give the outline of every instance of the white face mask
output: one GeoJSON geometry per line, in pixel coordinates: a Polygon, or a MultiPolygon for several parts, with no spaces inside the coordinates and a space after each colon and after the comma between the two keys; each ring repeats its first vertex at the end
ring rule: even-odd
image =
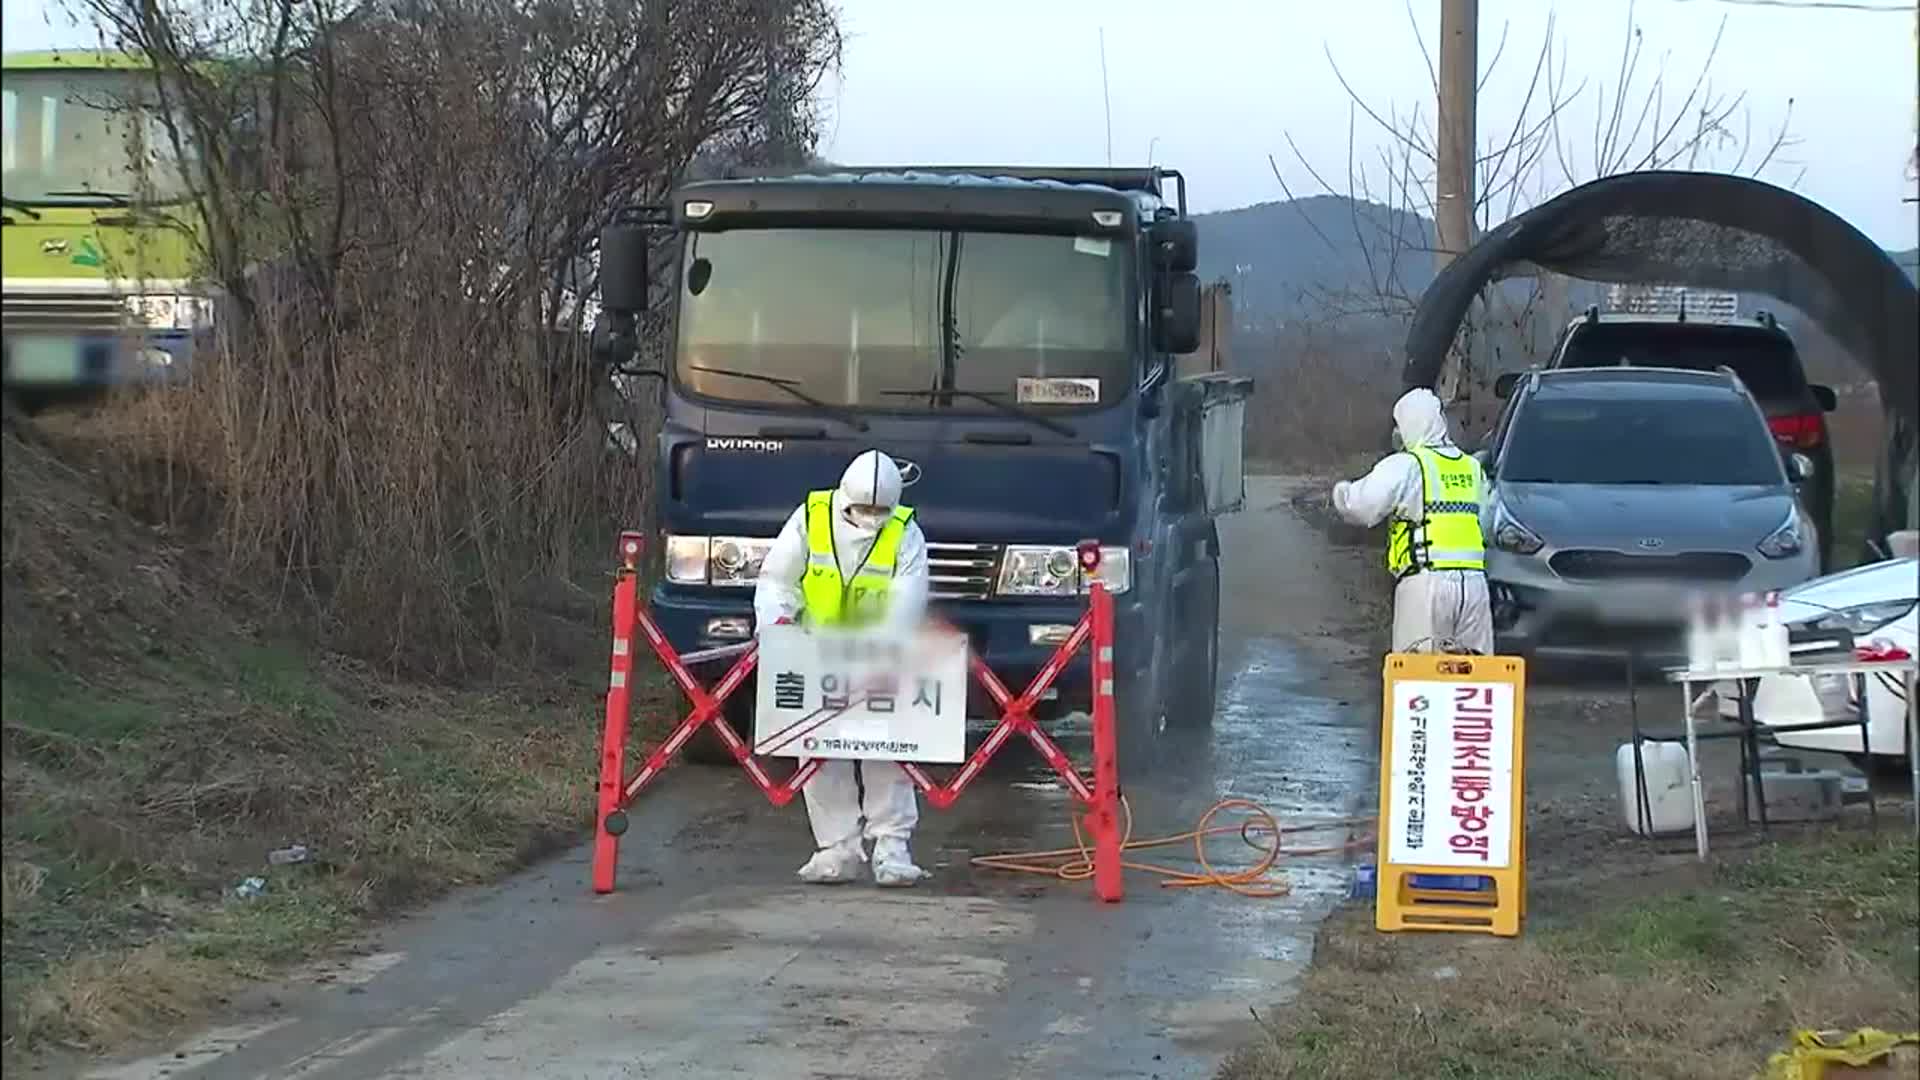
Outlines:
{"type": "Polygon", "coordinates": [[[848,506],[844,512],[845,517],[849,524],[863,530],[876,531],[883,526],[891,514],[890,508],[870,506],[848,506]]]}

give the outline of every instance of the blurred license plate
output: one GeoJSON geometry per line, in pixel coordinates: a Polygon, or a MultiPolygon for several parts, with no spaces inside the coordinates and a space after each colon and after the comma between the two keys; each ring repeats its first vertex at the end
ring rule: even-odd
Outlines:
{"type": "Polygon", "coordinates": [[[26,337],[10,343],[6,376],[10,383],[71,383],[78,382],[84,369],[82,344],[76,339],[64,338],[26,337]]]}
{"type": "Polygon", "coordinates": [[[1676,588],[1635,585],[1617,585],[1588,593],[1586,607],[1590,614],[1604,621],[1617,624],[1655,626],[1681,622],[1685,608],[1684,592],[1676,588]]]}

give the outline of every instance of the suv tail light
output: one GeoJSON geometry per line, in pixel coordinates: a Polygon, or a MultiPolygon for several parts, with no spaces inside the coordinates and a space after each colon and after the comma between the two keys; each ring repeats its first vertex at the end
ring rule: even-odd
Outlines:
{"type": "Polygon", "coordinates": [[[1822,415],[1816,413],[1773,416],[1768,419],[1768,424],[1777,441],[1784,446],[1796,449],[1812,449],[1822,444],[1825,435],[1822,415]]]}

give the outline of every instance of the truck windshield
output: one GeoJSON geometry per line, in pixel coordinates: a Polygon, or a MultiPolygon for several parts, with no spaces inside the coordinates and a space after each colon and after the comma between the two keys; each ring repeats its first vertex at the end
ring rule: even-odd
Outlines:
{"type": "Polygon", "coordinates": [[[135,70],[13,70],[4,73],[3,113],[4,135],[0,171],[7,200],[39,205],[84,205],[184,198],[188,191],[163,119],[153,107],[152,73],[135,70]]]}
{"type": "Polygon", "coordinates": [[[993,412],[994,401],[1030,408],[1082,408],[1110,404],[1126,395],[1132,383],[1131,259],[1124,243],[1103,237],[912,230],[821,229],[750,229],[689,234],[683,259],[676,376],[681,385],[701,396],[778,407],[794,407],[797,394],[774,383],[722,374],[744,372],[774,377],[828,404],[864,409],[993,412]]]}

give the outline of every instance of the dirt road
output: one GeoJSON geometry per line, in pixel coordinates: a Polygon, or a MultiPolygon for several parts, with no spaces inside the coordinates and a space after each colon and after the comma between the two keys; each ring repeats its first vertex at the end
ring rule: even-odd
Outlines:
{"type": "MultiPolygon", "coordinates": [[[[771,811],[736,771],[677,767],[638,809],[625,842],[620,892],[601,899],[589,894],[584,849],[495,888],[469,892],[384,931],[335,971],[249,995],[228,1025],[160,1055],[85,1074],[112,1078],[687,1077],[1205,1077],[1247,1033],[1249,1010],[1283,1001],[1309,958],[1315,926],[1346,887],[1341,859],[1293,862],[1290,897],[1256,901],[1215,890],[1164,890],[1133,876],[1124,905],[1098,906],[1082,887],[971,869],[970,855],[1068,843],[1066,794],[1018,756],[979,781],[952,812],[926,811],[915,852],[936,877],[914,893],[798,887],[791,874],[811,846],[800,807],[771,811]]],[[[1222,702],[1211,738],[1181,738],[1152,782],[1130,788],[1141,834],[1183,831],[1217,798],[1257,799],[1285,818],[1340,817],[1370,798],[1375,665],[1355,599],[1368,571],[1361,552],[1331,545],[1289,505],[1298,483],[1250,481],[1248,510],[1224,523],[1222,702]]],[[[1064,745],[1084,759],[1085,731],[1069,729],[1064,745]]]]}

